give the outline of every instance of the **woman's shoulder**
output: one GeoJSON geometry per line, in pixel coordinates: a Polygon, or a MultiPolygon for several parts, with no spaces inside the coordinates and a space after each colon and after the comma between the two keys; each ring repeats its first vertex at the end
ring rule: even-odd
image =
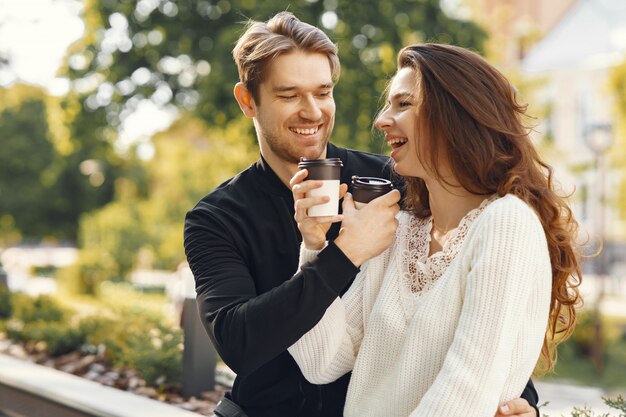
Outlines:
{"type": "Polygon", "coordinates": [[[477,223],[485,225],[495,223],[502,227],[506,226],[501,232],[511,231],[512,233],[519,228],[536,228],[537,231],[543,231],[540,220],[533,208],[527,203],[516,195],[510,194],[504,196],[496,199],[488,205],[477,223]]]}
{"type": "Polygon", "coordinates": [[[485,210],[485,213],[494,216],[510,215],[515,216],[528,216],[537,217],[532,207],[518,196],[511,194],[507,194],[504,196],[497,198],[488,205],[485,210]]]}

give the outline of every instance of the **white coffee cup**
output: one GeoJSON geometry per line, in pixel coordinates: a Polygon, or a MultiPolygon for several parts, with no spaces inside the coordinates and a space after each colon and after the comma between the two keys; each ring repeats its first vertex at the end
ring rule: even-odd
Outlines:
{"type": "Polygon", "coordinates": [[[299,169],[307,169],[308,173],[307,180],[319,180],[323,182],[322,187],[311,190],[307,193],[307,197],[314,196],[327,196],[331,199],[326,203],[317,205],[308,209],[307,214],[312,217],[333,216],[338,215],[340,180],[342,161],[338,158],[330,158],[318,160],[307,160],[302,158],[298,165],[299,169]]]}

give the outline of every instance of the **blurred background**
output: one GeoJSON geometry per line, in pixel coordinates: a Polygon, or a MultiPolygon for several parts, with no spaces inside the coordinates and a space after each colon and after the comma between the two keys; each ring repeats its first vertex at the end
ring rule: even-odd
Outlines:
{"type": "Polygon", "coordinates": [[[481,53],[512,81],[529,107],[535,142],[545,160],[554,167],[555,178],[581,223],[580,238],[585,255],[598,254],[585,261],[582,291],[586,300],[575,334],[561,349],[556,371],[542,380],[592,387],[611,393],[626,390],[626,0],[361,0],[263,0],[0,0],[0,315],[0,331],[6,352],[50,358],[75,353],[77,358],[92,354],[108,366],[135,368],[143,380],[156,386],[154,397],[181,384],[182,333],[179,327],[182,302],[194,293],[182,246],[182,230],[185,212],[214,187],[255,161],[259,155],[251,122],[243,117],[231,93],[238,76],[230,53],[246,19],[264,20],[280,10],[291,10],[302,20],[321,27],[339,47],[343,73],[336,89],[337,119],[332,140],[339,145],[387,154],[386,146],[373,132],[371,123],[387,80],[394,73],[396,52],[405,44],[428,41],[458,44],[481,53]],[[120,327],[119,318],[136,317],[120,327]],[[132,325],[139,329],[134,337],[128,335],[132,325]]]}

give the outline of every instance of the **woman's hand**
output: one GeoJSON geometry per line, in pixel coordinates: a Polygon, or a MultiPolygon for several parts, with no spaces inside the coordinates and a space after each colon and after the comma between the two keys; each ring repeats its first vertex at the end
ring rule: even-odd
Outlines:
{"type": "MultiPolygon", "coordinates": [[[[309,217],[307,211],[310,207],[328,202],[329,196],[313,197],[307,197],[306,195],[311,189],[319,188],[323,185],[322,181],[310,180],[304,181],[308,174],[308,170],[304,169],[297,172],[290,181],[290,186],[294,197],[295,219],[302,236],[303,241],[307,249],[318,250],[323,248],[326,241],[326,235],[332,223],[343,221],[343,215],[317,217],[309,217]]],[[[347,190],[347,184],[341,184],[339,196],[340,199],[344,196],[347,190]]]]}
{"type": "Polygon", "coordinates": [[[536,410],[523,398],[518,398],[505,403],[500,405],[496,414],[495,417],[502,417],[506,416],[517,417],[538,417],[536,410]]]}

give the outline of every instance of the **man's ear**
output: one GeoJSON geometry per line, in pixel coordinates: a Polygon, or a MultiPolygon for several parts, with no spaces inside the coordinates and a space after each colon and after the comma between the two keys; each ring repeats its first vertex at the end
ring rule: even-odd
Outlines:
{"type": "Polygon", "coordinates": [[[255,117],[256,113],[253,103],[254,99],[251,93],[242,82],[238,82],[234,88],[234,95],[242,111],[246,117],[251,118],[255,117]]]}

